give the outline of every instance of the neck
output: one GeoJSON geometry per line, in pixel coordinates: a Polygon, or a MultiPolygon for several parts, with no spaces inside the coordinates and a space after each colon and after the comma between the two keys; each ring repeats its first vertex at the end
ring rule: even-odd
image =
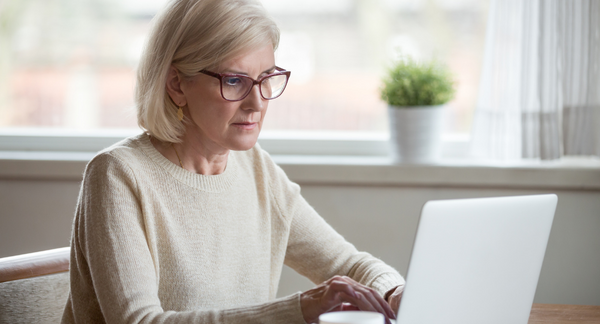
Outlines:
{"type": "Polygon", "coordinates": [[[172,144],[162,142],[154,138],[151,139],[153,146],[166,158],[175,164],[179,166],[181,160],[181,166],[188,171],[204,175],[218,175],[225,171],[229,154],[229,150],[225,149],[217,150],[212,150],[201,143],[194,143],[193,140],[184,136],[181,143],[176,143],[172,144]]]}

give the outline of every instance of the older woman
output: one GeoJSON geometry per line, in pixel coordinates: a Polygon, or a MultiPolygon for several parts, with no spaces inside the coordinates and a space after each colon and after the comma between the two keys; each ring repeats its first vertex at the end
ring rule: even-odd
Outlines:
{"type": "Polygon", "coordinates": [[[301,196],[300,190],[256,143],[270,100],[278,97],[285,89],[290,73],[275,65],[274,54],[279,38],[278,29],[259,4],[252,0],[173,0],[157,18],[138,71],[137,100],[139,123],[146,133],[124,140],[99,153],[87,166],[76,211],[71,247],[71,288],[62,323],[313,323],[324,312],[348,308],[381,312],[388,318],[394,318],[392,309],[398,306],[404,280],[395,270],[368,254],[358,251],[331,228],[301,196]],[[313,289],[279,299],[275,298],[283,263],[320,285],[313,289]]]}

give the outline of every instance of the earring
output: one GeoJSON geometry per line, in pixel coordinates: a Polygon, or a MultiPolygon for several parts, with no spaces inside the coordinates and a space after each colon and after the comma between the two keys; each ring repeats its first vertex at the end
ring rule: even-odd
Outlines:
{"type": "Polygon", "coordinates": [[[180,107],[182,106],[178,107],[177,116],[179,121],[182,121],[184,116],[182,107],[180,107]]]}

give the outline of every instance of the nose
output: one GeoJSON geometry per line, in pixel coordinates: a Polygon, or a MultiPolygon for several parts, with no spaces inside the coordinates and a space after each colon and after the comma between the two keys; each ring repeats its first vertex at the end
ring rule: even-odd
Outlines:
{"type": "Polygon", "coordinates": [[[259,85],[255,84],[248,95],[243,101],[242,109],[249,109],[257,111],[259,111],[263,110],[266,106],[266,100],[263,99],[260,93],[259,85]]]}

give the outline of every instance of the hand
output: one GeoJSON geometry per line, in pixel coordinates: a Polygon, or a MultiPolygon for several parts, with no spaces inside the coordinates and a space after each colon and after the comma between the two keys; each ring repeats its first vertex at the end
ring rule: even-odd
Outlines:
{"type": "Polygon", "coordinates": [[[399,308],[404,289],[404,285],[399,285],[401,286],[395,286],[397,287],[391,289],[387,292],[386,293],[384,298],[388,303],[390,307],[394,312],[397,315],[399,308]]]}
{"type": "Polygon", "coordinates": [[[389,318],[395,319],[395,315],[390,306],[376,291],[355,281],[348,277],[335,276],[314,288],[301,294],[301,306],[304,319],[307,323],[313,323],[318,322],[318,318],[321,314],[332,311],[347,310],[352,310],[372,311],[382,313],[385,317],[386,323],[390,323],[389,318]]]}

